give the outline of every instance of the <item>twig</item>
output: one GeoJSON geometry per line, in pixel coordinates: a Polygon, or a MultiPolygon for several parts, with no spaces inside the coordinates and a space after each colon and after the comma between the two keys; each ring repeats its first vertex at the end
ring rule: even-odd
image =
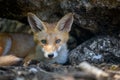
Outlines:
{"type": "Polygon", "coordinates": [[[79,68],[88,73],[89,74],[90,74],[94,75],[97,80],[107,80],[107,79],[109,75],[109,74],[101,70],[94,66],[92,66],[88,63],[87,62],[83,62],[79,64],[78,68],[79,68]]]}

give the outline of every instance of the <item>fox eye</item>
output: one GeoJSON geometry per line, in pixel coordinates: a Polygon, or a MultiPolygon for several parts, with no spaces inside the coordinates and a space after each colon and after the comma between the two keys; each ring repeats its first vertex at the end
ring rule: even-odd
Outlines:
{"type": "Polygon", "coordinates": [[[57,44],[61,42],[61,39],[58,39],[55,41],[57,44]]]}
{"type": "Polygon", "coordinates": [[[48,43],[47,42],[47,41],[43,39],[43,40],[40,41],[44,44],[48,43]]]}

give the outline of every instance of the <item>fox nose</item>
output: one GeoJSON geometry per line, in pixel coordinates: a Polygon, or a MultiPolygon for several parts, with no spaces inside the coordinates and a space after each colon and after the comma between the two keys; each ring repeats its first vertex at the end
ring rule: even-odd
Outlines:
{"type": "Polygon", "coordinates": [[[54,56],[54,54],[49,54],[48,56],[49,58],[53,58],[54,56]]]}

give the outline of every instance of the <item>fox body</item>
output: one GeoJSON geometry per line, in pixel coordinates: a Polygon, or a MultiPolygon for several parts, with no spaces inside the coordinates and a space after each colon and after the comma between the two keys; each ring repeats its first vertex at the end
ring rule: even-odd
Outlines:
{"type": "Polygon", "coordinates": [[[13,64],[22,59],[24,60],[24,66],[27,66],[31,60],[35,59],[36,60],[42,61],[48,63],[58,63],[62,64],[66,62],[67,60],[68,51],[67,46],[66,44],[69,38],[69,32],[71,29],[71,28],[73,21],[73,15],[74,14],[70,13],[66,15],[57,22],[55,23],[47,23],[40,20],[36,15],[32,13],[28,13],[28,21],[33,32],[33,35],[26,34],[10,33],[0,33],[0,66],[12,65],[13,64]]]}

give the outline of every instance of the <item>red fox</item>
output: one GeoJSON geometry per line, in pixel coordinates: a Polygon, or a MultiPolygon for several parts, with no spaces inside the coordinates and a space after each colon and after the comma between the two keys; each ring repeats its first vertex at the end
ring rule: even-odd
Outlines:
{"type": "Polygon", "coordinates": [[[71,13],[66,14],[66,15],[57,22],[55,23],[49,23],[41,21],[35,14],[29,12],[28,15],[28,21],[31,28],[33,32],[33,35],[28,34],[10,33],[0,33],[0,66],[3,66],[12,65],[23,59],[24,63],[24,64],[22,65],[27,66],[32,59],[42,61],[46,63],[54,63],[63,64],[67,61],[68,51],[67,46],[66,44],[69,38],[69,32],[71,29],[71,28],[73,21],[73,14],[71,13]]]}

